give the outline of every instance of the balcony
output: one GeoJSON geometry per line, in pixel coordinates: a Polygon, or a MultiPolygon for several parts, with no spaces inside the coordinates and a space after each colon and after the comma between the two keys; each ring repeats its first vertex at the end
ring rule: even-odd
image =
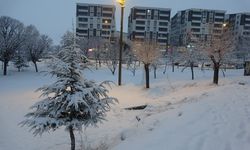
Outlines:
{"type": "Polygon", "coordinates": [[[192,14],[192,17],[197,17],[201,18],[203,16],[200,14],[192,14]]]}

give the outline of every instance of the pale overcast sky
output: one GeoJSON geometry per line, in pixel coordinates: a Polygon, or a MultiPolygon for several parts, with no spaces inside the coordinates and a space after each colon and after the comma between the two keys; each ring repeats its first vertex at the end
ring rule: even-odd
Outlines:
{"type": "MultiPolygon", "coordinates": [[[[117,5],[115,0],[0,0],[0,16],[9,16],[19,20],[26,25],[33,24],[38,28],[41,33],[47,34],[53,39],[55,44],[59,43],[61,37],[66,30],[72,30],[72,20],[76,21],[75,20],[75,10],[77,2],[88,3],[113,4],[117,5]]],[[[134,6],[144,6],[157,7],[172,8],[172,15],[174,15],[177,11],[190,8],[199,8],[216,9],[227,10],[227,13],[250,12],[250,0],[126,0],[125,18],[124,27],[125,27],[124,31],[127,32],[127,18],[130,8],[134,6]]],[[[118,6],[116,10],[117,18],[116,16],[117,24],[117,29],[119,30],[120,9],[118,6]]]]}

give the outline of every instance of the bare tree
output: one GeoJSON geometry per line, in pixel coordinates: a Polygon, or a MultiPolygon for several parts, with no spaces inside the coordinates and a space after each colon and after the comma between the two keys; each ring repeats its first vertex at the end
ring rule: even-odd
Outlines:
{"type": "Polygon", "coordinates": [[[214,84],[218,84],[219,76],[219,71],[222,64],[226,57],[226,55],[230,54],[231,51],[234,50],[235,45],[235,41],[232,35],[232,33],[229,27],[225,27],[220,35],[215,36],[214,34],[211,38],[211,39],[206,41],[204,40],[199,41],[199,43],[197,44],[201,50],[204,50],[212,62],[214,71],[213,82],[214,84]]]}
{"type": "Polygon", "coordinates": [[[27,28],[26,26],[25,37],[26,40],[25,45],[26,50],[27,48],[28,53],[28,57],[30,61],[32,61],[35,67],[36,72],[38,72],[37,62],[41,61],[40,60],[43,56],[45,52],[46,51],[48,50],[52,43],[52,41],[48,36],[44,35],[40,35],[39,31],[37,30],[35,26],[31,25],[30,24],[27,28]]]}
{"type": "Polygon", "coordinates": [[[23,36],[24,28],[23,24],[17,20],[6,16],[2,16],[1,18],[0,16],[0,60],[3,61],[4,65],[3,69],[4,67],[3,75],[7,75],[7,67],[9,62],[13,57],[15,53],[21,45],[24,40],[23,36]]]}
{"type": "Polygon", "coordinates": [[[149,82],[149,68],[152,63],[157,59],[159,58],[160,54],[160,50],[157,48],[159,47],[156,41],[144,39],[146,40],[142,42],[140,41],[138,41],[133,43],[133,51],[136,56],[140,62],[141,61],[144,65],[144,67],[146,79],[146,88],[148,88],[150,87],[149,82]]]}
{"type": "Polygon", "coordinates": [[[136,70],[140,67],[140,63],[134,54],[135,53],[130,53],[132,54],[128,54],[126,58],[127,62],[126,60],[127,64],[127,69],[132,72],[133,76],[135,76],[136,70]]]}
{"type": "Polygon", "coordinates": [[[154,75],[154,79],[158,78],[157,77],[157,70],[161,62],[160,63],[159,59],[158,59],[154,61],[151,65],[153,69],[154,75]]]}
{"type": "Polygon", "coordinates": [[[112,73],[114,75],[117,68],[118,61],[119,47],[119,42],[109,43],[109,42],[105,44],[105,50],[106,48],[105,55],[105,61],[107,66],[112,73]]]}
{"type": "Polygon", "coordinates": [[[104,52],[104,48],[105,40],[100,37],[92,37],[88,39],[88,47],[90,50],[91,48],[94,55],[94,58],[96,62],[96,69],[98,69],[98,63],[100,68],[101,66],[101,59],[104,52]]]}
{"type": "Polygon", "coordinates": [[[197,66],[197,68],[199,63],[203,63],[205,59],[205,56],[203,52],[199,49],[197,48],[199,48],[196,43],[191,43],[189,44],[188,44],[184,51],[181,54],[181,59],[185,61],[184,68],[182,69],[182,73],[186,68],[190,67],[191,73],[191,79],[194,80],[194,67],[197,66]]]}

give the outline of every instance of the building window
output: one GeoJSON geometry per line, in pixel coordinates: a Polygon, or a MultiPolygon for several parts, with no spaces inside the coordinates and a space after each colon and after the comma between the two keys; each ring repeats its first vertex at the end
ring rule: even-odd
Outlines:
{"type": "Polygon", "coordinates": [[[135,36],[144,36],[144,32],[135,32],[135,36]]]}
{"type": "Polygon", "coordinates": [[[88,10],[88,6],[81,6],[77,5],[77,9],[79,9],[88,10]]]}
{"type": "Polygon", "coordinates": [[[102,28],[105,29],[110,29],[112,27],[109,25],[102,25],[102,28]]]}
{"type": "Polygon", "coordinates": [[[165,39],[158,39],[158,42],[161,43],[167,43],[167,40],[165,39]]]}
{"type": "Polygon", "coordinates": [[[78,21],[81,22],[88,22],[88,18],[78,18],[78,21]]]}
{"type": "Polygon", "coordinates": [[[168,20],[169,22],[170,18],[169,16],[161,16],[160,15],[159,20],[168,20]]]}
{"type": "Polygon", "coordinates": [[[136,30],[145,30],[145,27],[136,26],[136,30]]]}
{"type": "Polygon", "coordinates": [[[93,29],[93,24],[90,24],[90,29],[93,29]]]}
{"type": "Polygon", "coordinates": [[[154,21],[154,27],[158,26],[157,25],[157,21],[154,21]]]}
{"type": "Polygon", "coordinates": [[[160,14],[169,15],[171,13],[168,11],[160,11],[160,14]]]}
{"type": "Polygon", "coordinates": [[[90,7],[90,12],[94,12],[94,7],[90,7]]]}
{"type": "Polygon", "coordinates": [[[114,8],[103,7],[103,11],[111,11],[112,13],[113,9],[114,8]]]}
{"type": "Polygon", "coordinates": [[[77,16],[88,16],[90,14],[87,12],[77,12],[77,16]]]}
{"type": "Polygon", "coordinates": [[[85,24],[79,23],[79,27],[82,28],[88,28],[88,24],[85,24]]]}
{"type": "Polygon", "coordinates": [[[245,31],[246,30],[250,30],[250,26],[244,26],[245,31]]]}
{"type": "Polygon", "coordinates": [[[168,26],[168,22],[159,22],[159,26],[168,26]]]}
{"type": "Polygon", "coordinates": [[[224,18],[215,18],[215,22],[224,22],[224,18]]]}
{"type": "Polygon", "coordinates": [[[194,26],[201,26],[201,23],[196,23],[192,22],[191,25],[194,26]]]}
{"type": "Polygon", "coordinates": [[[139,19],[145,19],[146,18],[145,15],[136,15],[136,18],[139,19]]]}
{"type": "Polygon", "coordinates": [[[103,13],[102,16],[105,17],[112,17],[112,14],[108,13],[103,13]]]}
{"type": "Polygon", "coordinates": [[[102,22],[104,24],[110,24],[111,23],[111,19],[103,19],[102,22]]]}
{"type": "Polygon", "coordinates": [[[145,21],[141,21],[137,20],[136,23],[136,24],[141,25],[145,25],[145,21]]]}
{"type": "Polygon", "coordinates": [[[159,31],[162,31],[167,32],[168,30],[168,28],[159,28],[159,31]]]}
{"type": "Polygon", "coordinates": [[[192,17],[192,20],[199,21],[201,20],[201,17],[192,17]]]}
{"type": "Polygon", "coordinates": [[[194,32],[200,32],[200,29],[198,28],[191,28],[191,31],[194,32]]]}
{"type": "Polygon", "coordinates": [[[85,32],[85,35],[88,31],[89,30],[76,29],[76,32],[79,33],[84,34],[85,32]]]}
{"type": "Polygon", "coordinates": [[[223,27],[222,26],[222,24],[214,24],[214,27],[219,28],[223,27]]]}

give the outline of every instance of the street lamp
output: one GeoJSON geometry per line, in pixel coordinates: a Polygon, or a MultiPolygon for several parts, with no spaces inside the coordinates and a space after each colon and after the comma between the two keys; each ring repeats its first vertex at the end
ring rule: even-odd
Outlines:
{"type": "Polygon", "coordinates": [[[122,68],[122,57],[123,41],[123,18],[124,14],[125,0],[118,0],[116,1],[120,4],[121,8],[121,15],[120,30],[120,42],[119,57],[119,63],[118,78],[118,83],[119,87],[121,84],[122,68]]]}

